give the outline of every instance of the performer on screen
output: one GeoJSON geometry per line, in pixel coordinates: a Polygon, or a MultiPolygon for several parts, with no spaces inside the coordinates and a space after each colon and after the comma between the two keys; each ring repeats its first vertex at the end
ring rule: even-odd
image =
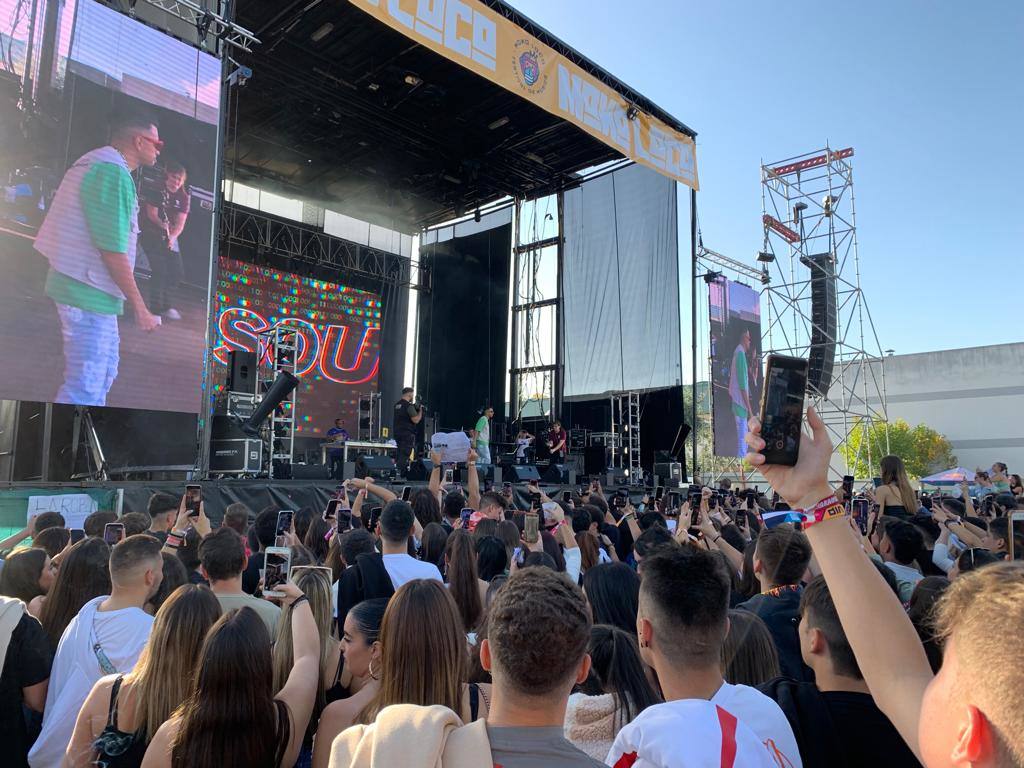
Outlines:
{"type": "Polygon", "coordinates": [[[415,443],[416,428],[423,418],[423,405],[414,402],[414,390],[410,386],[403,389],[401,398],[394,406],[393,433],[397,446],[397,469],[403,476],[407,471],[415,443]]]}
{"type": "Polygon", "coordinates": [[[730,367],[729,392],[736,426],[737,440],[736,455],[742,459],[746,454],[747,448],[745,441],[747,430],[747,423],[753,412],[750,400],[750,389],[747,354],[751,347],[751,335],[748,329],[741,334],[739,343],[734,351],[730,367]]]}
{"type": "Polygon", "coordinates": [[[160,324],[160,317],[151,313],[142,297],[134,275],[138,229],[139,203],[132,172],[140,167],[154,165],[163,147],[155,122],[146,116],[123,117],[112,125],[109,145],[92,150],[77,160],[65,174],[34,242],[34,248],[49,260],[50,267],[44,292],[54,301],[61,325],[65,363],[62,382],[54,402],[103,406],[118,372],[120,342],[118,320],[126,302],[141,330],[150,332],[160,324]]]}
{"type": "Polygon", "coordinates": [[[555,419],[553,422],[547,434],[546,441],[549,451],[551,462],[557,464],[563,464],[566,455],[567,435],[559,420],[555,419]]]}
{"type": "Polygon", "coordinates": [[[177,161],[167,160],[163,171],[162,189],[158,190],[159,196],[150,201],[143,200],[140,239],[149,262],[151,273],[149,296],[149,306],[152,312],[168,320],[180,320],[182,315],[171,304],[171,296],[183,278],[183,266],[178,239],[184,229],[190,210],[190,194],[185,184],[187,177],[186,169],[177,161]]]}
{"type": "MultiPolygon", "coordinates": [[[[329,448],[327,453],[330,467],[330,476],[334,479],[342,479],[343,467],[343,459],[344,453],[342,447],[336,448],[329,448]]],[[[327,439],[337,443],[343,443],[349,440],[349,434],[345,428],[343,419],[339,417],[334,422],[334,426],[325,433],[327,439]]]]}

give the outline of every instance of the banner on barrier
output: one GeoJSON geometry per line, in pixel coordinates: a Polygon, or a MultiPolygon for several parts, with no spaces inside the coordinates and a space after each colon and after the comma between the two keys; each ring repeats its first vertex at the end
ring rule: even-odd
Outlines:
{"type": "Polygon", "coordinates": [[[631,105],[623,97],[560,54],[478,0],[349,0],[356,6],[402,34],[545,110],[570,122],[635,162],[645,165],[698,190],[695,146],[692,138],[639,109],[630,117],[631,105]]]}

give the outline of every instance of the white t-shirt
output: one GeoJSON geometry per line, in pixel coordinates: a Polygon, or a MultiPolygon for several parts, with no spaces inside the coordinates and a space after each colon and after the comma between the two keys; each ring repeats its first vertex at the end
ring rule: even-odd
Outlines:
{"type": "Polygon", "coordinates": [[[30,768],[59,768],[72,735],[78,713],[93,685],[107,673],[102,670],[93,646],[98,643],[117,672],[124,673],[131,671],[148,639],[154,619],[139,608],[128,608],[112,611],[96,611],[98,605],[108,597],[100,596],[85,604],[63,633],[52,666],[41,731],[29,754],[30,768]]]}
{"type": "Polygon", "coordinates": [[[406,554],[385,554],[383,558],[384,565],[396,590],[409,581],[420,579],[432,579],[443,581],[442,577],[436,565],[418,560],[406,554]]]}
{"type": "Polygon", "coordinates": [[[791,727],[784,713],[776,702],[756,689],[745,685],[735,685],[724,682],[718,692],[712,697],[711,701],[737,717],[739,721],[751,729],[762,742],[772,751],[781,753],[788,761],[784,765],[802,768],[801,756],[791,727]]]}
{"type": "Polygon", "coordinates": [[[790,768],[777,755],[773,754],[755,733],[734,715],[720,706],[702,699],[687,699],[652,705],[619,731],[605,761],[608,766],[628,765],[634,768],[790,768]]]}

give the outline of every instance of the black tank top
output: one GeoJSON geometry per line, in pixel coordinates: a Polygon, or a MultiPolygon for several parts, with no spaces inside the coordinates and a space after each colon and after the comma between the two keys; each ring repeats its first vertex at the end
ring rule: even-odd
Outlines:
{"type": "Polygon", "coordinates": [[[95,755],[94,764],[112,768],[138,768],[141,764],[148,745],[139,731],[132,733],[122,731],[117,728],[118,710],[117,702],[123,679],[123,675],[117,677],[111,691],[107,722],[105,728],[93,743],[95,755]]]}
{"type": "Polygon", "coordinates": [[[413,422],[408,412],[408,407],[412,404],[401,398],[394,406],[394,413],[393,430],[396,435],[408,434],[416,432],[416,426],[413,422]]]}

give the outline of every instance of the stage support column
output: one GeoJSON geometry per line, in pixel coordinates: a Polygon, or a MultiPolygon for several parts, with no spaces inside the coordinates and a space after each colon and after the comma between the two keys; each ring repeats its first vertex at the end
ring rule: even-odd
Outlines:
{"type": "Polygon", "coordinates": [[[690,188],[690,228],[691,250],[691,294],[690,298],[691,306],[691,424],[692,444],[690,464],[691,468],[691,478],[698,473],[697,458],[697,394],[696,390],[697,378],[697,304],[696,300],[698,272],[697,247],[697,190],[690,188]]]}

